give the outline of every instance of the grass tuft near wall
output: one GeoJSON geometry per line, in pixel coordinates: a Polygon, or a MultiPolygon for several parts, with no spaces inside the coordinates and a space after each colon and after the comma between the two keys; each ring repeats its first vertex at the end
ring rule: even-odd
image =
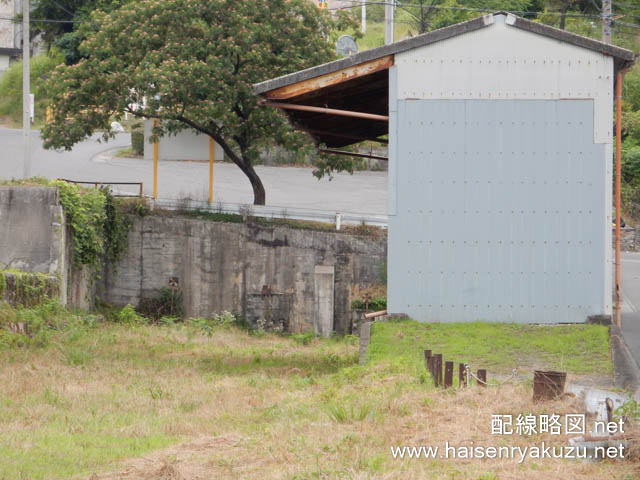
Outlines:
{"type": "Polygon", "coordinates": [[[429,349],[444,355],[445,360],[469,363],[473,370],[484,368],[494,372],[509,373],[516,367],[522,372],[530,372],[537,368],[558,370],[578,374],[611,374],[612,368],[607,327],[599,325],[531,325],[477,322],[473,323],[421,323],[414,321],[376,322],[373,326],[371,341],[367,353],[369,362],[388,362],[401,368],[424,368],[423,351],[429,349]]]}
{"type": "Polygon", "coordinates": [[[21,306],[28,307],[37,305],[49,299],[54,299],[59,297],[60,293],[60,281],[56,276],[39,273],[30,273],[13,270],[0,270],[0,302],[4,301],[13,306],[21,306]]]}

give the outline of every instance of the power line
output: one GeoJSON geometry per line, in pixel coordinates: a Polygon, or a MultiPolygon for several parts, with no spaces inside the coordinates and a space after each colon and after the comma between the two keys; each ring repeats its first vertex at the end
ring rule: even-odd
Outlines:
{"type": "MultiPolygon", "coordinates": [[[[399,7],[410,8],[463,11],[478,12],[493,12],[497,10],[494,8],[480,8],[464,7],[440,5],[421,5],[396,2],[395,6],[399,7]]],[[[518,11],[514,10],[509,13],[524,15],[530,15],[534,14],[539,15],[546,15],[557,16],[574,17],[595,18],[600,19],[601,15],[593,14],[575,13],[569,12],[565,13],[557,12],[529,11],[518,11]]],[[[352,5],[348,7],[332,7],[327,10],[343,10],[357,8],[363,5],[394,5],[394,2],[356,0],[352,0],[352,5]]]]}
{"type": "MultiPolygon", "coordinates": [[[[28,23],[58,23],[71,24],[75,24],[86,23],[81,21],[65,20],[42,19],[30,19],[28,23]]],[[[0,21],[1,20],[11,21],[15,23],[19,23],[20,19],[16,17],[10,18],[12,17],[0,17],[0,21]]]]}

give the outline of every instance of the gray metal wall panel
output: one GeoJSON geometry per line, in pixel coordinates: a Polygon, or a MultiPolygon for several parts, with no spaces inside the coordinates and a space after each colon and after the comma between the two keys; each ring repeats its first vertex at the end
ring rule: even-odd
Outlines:
{"type": "Polygon", "coordinates": [[[480,320],[526,322],[584,322],[589,315],[606,313],[605,290],[605,193],[602,180],[605,146],[593,142],[593,100],[398,100],[396,159],[397,214],[389,218],[389,311],[397,313],[403,312],[421,321],[469,321],[480,320]]]}

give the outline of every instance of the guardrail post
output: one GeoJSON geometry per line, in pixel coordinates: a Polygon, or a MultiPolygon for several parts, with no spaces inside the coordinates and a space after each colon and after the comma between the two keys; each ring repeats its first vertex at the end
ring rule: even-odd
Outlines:
{"type": "Polygon", "coordinates": [[[444,387],[447,388],[451,387],[453,384],[453,361],[447,361],[445,362],[444,383],[444,387]]]}
{"type": "Polygon", "coordinates": [[[482,387],[486,387],[487,376],[487,372],[486,369],[479,369],[477,372],[477,376],[481,381],[478,382],[478,385],[482,387]]]}
{"type": "Polygon", "coordinates": [[[458,372],[459,378],[459,387],[465,387],[467,386],[466,377],[466,371],[464,363],[460,363],[459,366],[459,374],[458,372]]]}
{"type": "Polygon", "coordinates": [[[434,361],[434,376],[435,386],[437,387],[442,385],[442,370],[443,364],[442,366],[443,355],[441,354],[435,354],[434,361]]]}

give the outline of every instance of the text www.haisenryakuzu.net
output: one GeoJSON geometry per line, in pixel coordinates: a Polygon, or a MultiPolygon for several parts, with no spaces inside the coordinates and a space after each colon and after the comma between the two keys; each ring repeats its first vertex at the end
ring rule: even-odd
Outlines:
{"type": "Polygon", "coordinates": [[[607,459],[624,458],[625,446],[621,444],[614,446],[599,446],[589,450],[583,446],[556,446],[547,445],[544,441],[539,444],[528,446],[485,446],[473,445],[473,441],[468,445],[451,445],[446,441],[443,448],[438,446],[391,446],[391,452],[393,459],[421,459],[425,460],[438,459],[515,459],[521,464],[527,459],[607,459]]]}

